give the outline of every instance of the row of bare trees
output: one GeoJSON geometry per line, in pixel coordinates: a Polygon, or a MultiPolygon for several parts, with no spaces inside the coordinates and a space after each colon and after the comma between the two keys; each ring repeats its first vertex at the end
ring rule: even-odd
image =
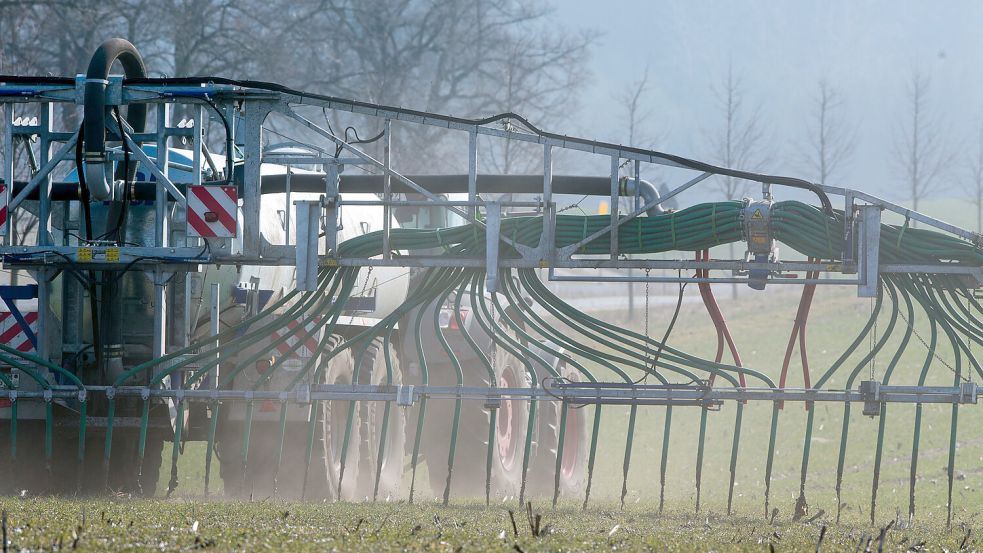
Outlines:
{"type": "MultiPolygon", "coordinates": [[[[247,0],[39,0],[0,2],[0,73],[72,75],[83,71],[94,49],[105,39],[119,35],[137,45],[154,77],[207,75],[271,81],[313,92],[469,117],[512,111],[522,114],[546,127],[554,126],[576,107],[576,96],[585,78],[592,38],[588,31],[562,29],[549,23],[552,5],[544,2],[515,2],[511,0],[294,0],[288,3],[247,0]]],[[[431,129],[411,129],[396,134],[395,163],[405,171],[438,171],[445,156],[431,129]],[[424,148],[400,148],[399,142],[428,145],[424,148]]],[[[506,173],[528,170],[537,165],[512,144],[490,152],[485,162],[506,173]]],[[[76,111],[68,106],[61,115],[67,125],[75,123],[76,111]]],[[[364,137],[380,129],[358,128],[364,137]]]]}
{"type": "MultiPolygon", "coordinates": [[[[951,192],[950,182],[962,182],[971,203],[976,207],[977,229],[983,231],[983,124],[971,142],[972,146],[958,153],[947,139],[942,123],[929,102],[931,85],[930,77],[915,70],[905,86],[905,113],[895,130],[897,139],[893,145],[893,154],[898,184],[896,195],[906,199],[916,211],[924,200],[939,192],[951,192]]],[[[850,161],[857,142],[857,127],[847,115],[844,95],[825,78],[817,83],[810,108],[803,126],[802,138],[794,143],[793,163],[809,178],[820,183],[834,184],[850,161]]],[[[717,101],[718,126],[705,134],[707,157],[724,166],[754,171],[763,170],[773,162],[760,104],[750,103],[743,81],[730,69],[713,90],[717,101]]],[[[644,98],[648,85],[647,76],[635,83],[621,100],[629,142],[636,143],[640,125],[649,122],[651,114],[644,109],[644,98]]],[[[730,177],[719,177],[714,183],[717,194],[725,198],[739,198],[747,194],[749,183],[730,177]]],[[[650,127],[647,133],[644,137],[654,136],[650,127]]]]}
{"type": "MultiPolygon", "coordinates": [[[[257,0],[0,0],[0,73],[71,75],[82,71],[95,47],[109,36],[123,36],[138,46],[156,76],[216,75],[274,81],[310,91],[472,117],[513,110],[546,127],[558,127],[575,108],[592,43],[591,31],[562,29],[550,24],[551,4],[505,0],[296,0],[286,3],[257,0]]],[[[968,164],[967,187],[983,228],[983,127],[971,160],[957,160],[929,103],[930,79],[915,71],[906,86],[906,113],[896,132],[895,156],[904,195],[917,210],[921,201],[957,177],[950,168],[968,164]]],[[[714,89],[721,123],[705,135],[706,153],[713,161],[726,166],[758,171],[769,164],[771,151],[760,104],[752,103],[738,72],[730,68],[714,89]]],[[[856,126],[848,119],[841,91],[823,79],[818,84],[797,153],[799,167],[818,182],[833,182],[849,161],[856,142],[856,126]]],[[[433,129],[417,128],[398,133],[394,162],[406,171],[443,171],[446,155],[433,129]],[[399,146],[426,144],[427,148],[399,146]]],[[[647,75],[628,86],[621,100],[627,114],[626,137],[631,144],[650,145],[666,137],[645,111],[649,82],[647,75]]],[[[508,141],[496,149],[488,149],[482,164],[497,171],[511,173],[537,170],[541,153],[508,141]]],[[[724,176],[715,181],[719,194],[730,199],[745,195],[747,183],[724,176]]],[[[61,115],[67,125],[76,123],[77,112],[68,106],[61,115]]]]}

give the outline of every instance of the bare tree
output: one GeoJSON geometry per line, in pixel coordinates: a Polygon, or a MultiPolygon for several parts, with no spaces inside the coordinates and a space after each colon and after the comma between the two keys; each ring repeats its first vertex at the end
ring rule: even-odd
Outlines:
{"type": "MultiPolygon", "coordinates": [[[[707,137],[712,149],[711,156],[720,164],[726,167],[754,171],[759,170],[764,163],[763,144],[764,133],[761,124],[761,106],[747,106],[744,89],[740,78],[734,76],[732,65],[729,65],[726,78],[719,89],[715,90],[719,107],[723,116],[722,126],[707,137]]],[[[729,176],[719,176],[715,180],[718,192],[726,199],[739,199],[748,193],[749,182],[729,176]]],[[[728,254],[731,259],[735,257],[734,246],[731,242],[728,246],[728,254]]],[[[736,298],[738,294],[738,287],[735,283],[732,287],[732,296],[736,298]]]]}
{"type": "Polygon", "coordinates": [[[803,147],[803,163],[808,171],[815,176],[817,182],[825,184],[848,162],[855,142],[855,131],[849,127],[841,116],[843,101],[841,95],[824,78],[818,82],[818,89],[811,114],[812,120],[808,128],[808,137],[803,147]]]}
{"type": "Polygon", "coordinates": [[[907,195],[912,204],[912,208],[917,211],[921,200],[942,188],[941,178],[954,157],[944,143],[942,134],[939,130],[939,123],[928,110],[928,95],[930,87],[930,78],[916,70],[912,75],[907,88],[908,113],[906,117],[907,121],[902,123],[901,139],[895,145],[898,164],[905,180],[907,195]]]}
{"type": "MultiPolygon", "coordinates": [[[[639,132],[638,128],[647,118],[649,113],[640,106],[640,100],[647,89],[648,81],[648,68],[647,66],[641,79],[635,82],[633,86],[622,96],[621,101],[626,112],[628,123],[628,144],[633,146],[637,144],[639,132]]],[[[628,282],[628,320],[634,319],[634,282],[628,282]]],[[[633,270],[629,269],[629,278],[633,270]]]]}
{"type": "MultiPolygon", "coordinates": [[[[763,146],[764,132],[761,125],[761,109],[759,105],[747,106],[743,84],[739,77],[734,76],[733,67],[729,66],[726,78],[719,88],[715,89],[719,108],[723,117],[722,126],[708,136],[712,150],[710,155],[719,163],[726,167],[754,171],[761,168],[765,161],[763,146]]],[[[748,189],[748,182],[728,176],[722,176],[715,180],[719,193],[726,199],[736,199],[744,195],[748,189]]]]}
{"type": "Polygon", "coordinates": [[[628,144],[633,146],[645,139],[645,135],[640,129],[647,121],[650,116],[650,111],[644,108],[641,103],[643,97],[649,88],[648,80],[649,76],[648,66],[646,66],[641,78],[636,81],[621,95],[620,102],[622,107],[625,111],[628,129],[628,144]]]}
{"type": "MultiPolygon", "coordinates": [[[[642,100],[648,89],[648,83],[649,75],[647,65],[641,78],[634,82],[620,97],[621,106],[625,112],[628,134],[628,144],[635,147],[641,142],[646,140],[646,136],[641,127],[646,123],[651,114],[642,104],[642,100]]],[[[634,283],[628,281],[628,321],[633,319],[635,310],[634,283]]],[[[632,202],[632,197],[622,198],[623,202],[632,202]]],[[[628,272],[630,278],[633,272],[630,268],[628,272]]]]}
{"type": "Polygon", "coordinates": [[[971,157],[969,165],[969,172],[970,180],[965,186],[969,201],[976,207],[977,223],[977,232],[983,232],[983,125],[981,125],[977,139],[975,155],[971,157]]]}

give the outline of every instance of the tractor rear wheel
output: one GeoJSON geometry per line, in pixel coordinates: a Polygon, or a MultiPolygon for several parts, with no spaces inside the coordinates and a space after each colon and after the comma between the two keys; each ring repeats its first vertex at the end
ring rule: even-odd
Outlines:
{"type": "MultiPolygon", "coordinates": [[[[558,401],[542,401],[538,403],[537,424],[538,428],[537,453],[529,471],[530,493],[552,497],[556,483],[557,471],[556,462],[559,443],[560,425],[563,403],[558,401]]],[[[559,490],[561,495],[581,493],[586,477],[589,411],[574,405],[568,405],[567,410],[563,445],[559,471],[559,490]]],[[[579,381],[581,373],[561,360],[556,368],[561,378],[571,382],[579,381]]]]}
{"type": "MultiPolygon", "coordinates": [[[[359,404],[360,439],[357,496],[361,498],[391,498],[398,495],[404,472],[404,454],[406,438],[406,410],[390,402],[366,401],[359,404]],[[380,459],[380,445],[383,453],[380,459]]],[[[360,381],[375,385],[401,385],[403,381],[401,369],[397,356],[390,345],[388,364],[382,339],[377,339],[368,349],[362,362],[360,381]]]]}
{"type": "MultiPolygon", "coordinates": [[[[490,496],[518,496],[522,481],[522,465],[529,418],[529,401],[520,399],[503,399],[496,411],[490,485],[490,496]]],[[[460,497],[485,497],[490,411],[476,401],[463,401],[451,485],[452,496],[460,497]]],[[[454,402],[450,400],[430,401],[424,429],[425,451],[431,488],[435,495],[442,496],[447,481],[449,445],[453,422],[454,402]]],[[[530,386],[531,380],[525,366],[518,358],[499,347],[494,355],[489,355],[495,362],[496,385],[500,388],[524,388],[530,386]]]]}

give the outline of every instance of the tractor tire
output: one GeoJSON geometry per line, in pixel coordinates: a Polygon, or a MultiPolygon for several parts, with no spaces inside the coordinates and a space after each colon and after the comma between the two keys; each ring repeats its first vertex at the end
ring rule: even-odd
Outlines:
{"type": "MultiPolygon", "coordinates": [[[[216,440],[216,450],[219,461],[219,470],[227,497],[243,499],[261,499],[272,497],[293,500],[319,501],[326,499],[351,499],[355,497],[356,480],[358,476],[359,436],[359,414],[356,408],[347,457],[343,488],[339,493],[340,454],[347,418],[349,402],[324,401],[313,404],[316,416],[313,427],[314,432],[309,464],[307,456],[311,427],[310,422],[292,421],[286,423],[281,454],[279,448],[280,432],[279,423],[254,423],[250,433],[249,455],[243,464],[243,423],[226,420],[216,440]],[[281,458],[278,467],[277,460],[278,452],[281,458]]],[[[322,372],[321,384],[351,384],[353,361],[349,349],[332,357],[322,372]]],[[[333,347],[342,340],[335,337],[333,347]]]]}
{"type": "MultiPolygon", "coordinates": [[[[522,464],[529,413],[529,402],[525,400],[503,400],[497,410],[490,482],[491,497],[518,496],[522,484],[522,464]]],[[[483,408],[481,401],[463,401],[450,491],[454,497],[485,497],[490,411],[483,408]]],[[[444,400],[429,403],[424,433],[425,452],[432,491],[437,497],[442,497],[447,481],[449,444],[452,431],[454,401],[444,400]]],[[[531,380],[523,364],[512,354],[498,347],[495,356],[495,370],[498,387],[521,388],[530,386],[531,380]]],[[[536,453],[533,448],[531,457],[536,453]]]]}
{"type": "MultiPolygon", "coordinates": [[[[365,401],[359,405],[360,438],[358,483],[356,493],[358,498],[395,498],[399,493],[404,471],[404,454],[406,438],[406,410],[391,402],[365,401]],[[384,418],[386,419],[385,435],[383,440],[384,418]],[[380,445],[383,445],[383,453],[380,461],[380,445]],[[387,407],[389,412],[386,420],[387,407]]],[[[373,385],[401,385],[403,380],[398,358],[390,345],[390,360],[388,368],[382,340],[378,338],[369,348],[362,362],[360,380],[373,385]]]]}
{"type": "MultiPolygon", "coordinates": [[[[529,470],[529,490],[531,494],[552,498],[556,484],[557,473],[556,460],[558,450],[560,425],[563,405],[560,401],[540,401],[538,405],[537,422],[538,430],[536,456],[529,470]]],[[[589,436],[588,430],[590,423],[589,410],[572,405],[567,407],[566,425],[558,482],[560,495],[574,495],[582,493],[586,477],[589,436]]],[[[561,377],[572,382],[580,381],[581,373],[561,360],[555,368],[561,377]]]]}
{"type": "MultiPolygon", "coordinates": [[[[322,401],[317,404],[320,433],[320,455],[330,497],[342,500],[353,500],[358,498],[358,486],[360,475],[360,466],[359,459],[361,440],[361,422],[359,402],[339,401],[322,401]],[[344,439],[350,411],[352,413],[348,447],[344,454],[344,474],[341,473],[344,439]]],[[[354,361],[349,348],[331,358],[325,370],[323,380],[324,384],[345,385],[352,384],[354,361]]]]}

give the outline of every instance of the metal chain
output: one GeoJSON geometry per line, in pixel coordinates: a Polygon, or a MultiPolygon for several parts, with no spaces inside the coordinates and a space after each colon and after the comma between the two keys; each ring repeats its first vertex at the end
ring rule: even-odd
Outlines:
{"type": "MultiPolygon", "coordinates": [[[[874,318],[873,333],[869,336],[868,345],[870,357],[869,366],[869,380],[874,381],[875,369],[874,365],[876,356],[873,353],[877,332],[877,318],[874,318]]],[[[870,307],[871,317],[874,317],[874,299],[870,298],[870,307]]]]}
{"type": "MultiPolygon", "coordinates": [[[[927,350],[932,352],[932,356],[950,370],[954,375],[958,375],[958,374],[954,367],[938,354],[935,349],[930,348],[928,343],[926,341],[918,332],[910,321],[905,317],[904,313],[899,311],[899,315],[912,331],[914,335],[927,350]]],[[[959,375],[960,379],[966,382],[970,382],[970,380],[963,376],[959,375]]]]}
{"type": "MultiPolygon", "coordinates": [[[[646,278],[645,283],[645,297],[644,320],[644,331],[646,340],[645,344],[646,358],[646,367],[650,364],[652,360],[650,348],[649,323],[650,299],[650,275],[651,269],[646,269],[645,274],[646,278]]],[[[647,380],[648,375],[648,371],[645,371],[644,380],[647,380]]]]}

